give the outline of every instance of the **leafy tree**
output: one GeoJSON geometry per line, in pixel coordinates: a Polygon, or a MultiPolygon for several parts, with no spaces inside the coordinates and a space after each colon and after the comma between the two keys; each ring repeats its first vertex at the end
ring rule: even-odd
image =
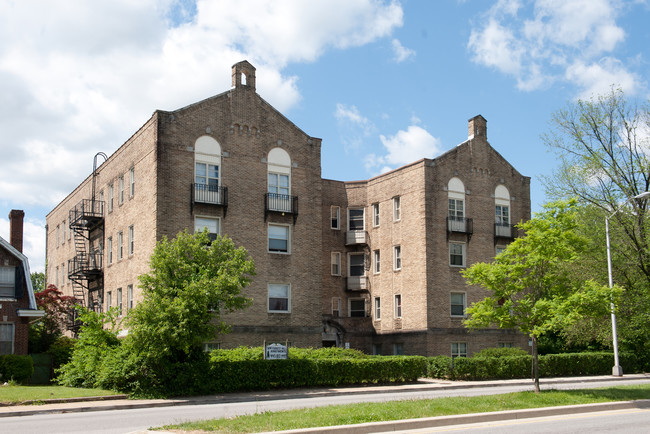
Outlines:
{"type": "MultiPolygon", "coordinates": [[[[542,138],[549,149],[555,152],[560,163],[553,175],[544,179],[548,196],[556,199],[577,198],[582,210],[583,225],[579,229],[589,240],[591,247],[575,269],[576,275],[590,276],[607,283],[604,220],[610,216],[610,234],[614,280],[626,289],[619,308],[619,332],[623,347],[638,352],[650,354],[650,344],[647,339],[650,329],[650,217],[648,200],[634,199],[629,202],[629,207],[612,215],[628,199],[650,190],[650,105],[630,103],[621,90],[612,89],[609,94],[571,104],[555,113],[552,118],[552,130],[542,138]]],[[[610,325],[605,317],[599,320],[578,324],[569,340],[588,335],[588,340],[602,340],[609,336],[610,325]]]]}
{"type": "Polygon", "coordinates": [[[30,275],[32,283],[32,286],[35,292],[39,291],[45,288],[45,274],[42,272],[34,272],[30,275]]]}
{"type": "Polygon", "coordinates": [[[226,332],[228,328],[220,319],[220,314],[246,308],[252,301],[241,294],[242,289],[250,283],[254,272],[254,265],[245,248],[237,248],[229,238],[219,236],[211,242],[206,231],[192,235],[184,231],[171,241],[164,237],[155,248],[150,261],[150,272],[139,277],[144,299],[130,313],[127,325],[135,348],[146,355],[167,356],[189,355],[195,350],[201,350],[202,344],[219,333],[226,332]]]}
{"type": "Polygon", "coordinates": [[[52,344],[62,333],[64,329],[68,314],[75,304],[75,297],[66,296],[51,283],[45,290],[39,292],[35,292],[35,299],[38,308],[45,311],[45,315],[41,320],[30,325],[29,338],[29,351],[35,353],[46,352],[52,344]]]}
{"type": "Polygon", "coordinates": [[[609,311],[610,300],[620,292],[618,286],[612,290],[591,280],[573,279],[570,268],[586,245],[586,240],[576,232],[577,222],[575,201],[551,203],[545,206],[544,210],[532,219],[518,226],[526,235],[516,239],[490,263],[476,263],[462,273],[469,284],[482,286],[492,294],[481,301],[473,304],[467,309],[468,317],[464,324],[471,329],[495,326],[502,328],[517,328],[533,340],[533,373],[535,381],[535,392],[539,392],[538,338],[548,333],[568,326],[586,317],[605,314],[609,311]]]}

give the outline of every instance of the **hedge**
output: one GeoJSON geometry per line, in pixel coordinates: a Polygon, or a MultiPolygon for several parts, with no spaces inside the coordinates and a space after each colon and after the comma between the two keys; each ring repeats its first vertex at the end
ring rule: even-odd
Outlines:
{"type": "Polygon", "coordinates": [[[31,357],[27,355],[0,355],[0,381],[4,383],[5,382],[14,381],[19,383],[23,383],[30,379],[33,373],[33,361],[31,357]]]}
{"type": "MultiPolygon", "coordinates": [[[[483,380],[531,378],[531,356],[485,357],[476,357],[468,358],[460,357],[452,359],[448,356],[436,356],[427,358],[427,376],[431,378],[442,378],[456,380],[483,380]]],[[[596,353],[583,353],[551,354],[539,356],[540,372],[540,377],[607,375],[611,374],[614,361],[613,353],[600,352],[596,353]]],[[[648,369],[648,363],[645,358],[622,352],[620,356],[620,363],[626,373],[634,373],[643,372],[648,369]]]]}

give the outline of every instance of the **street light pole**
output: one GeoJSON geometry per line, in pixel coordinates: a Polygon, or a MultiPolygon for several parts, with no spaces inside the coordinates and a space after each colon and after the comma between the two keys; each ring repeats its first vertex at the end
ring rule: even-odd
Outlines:
{"type": "MultiPolygon", "coordinates": [[[[606,230],[606,244],[607,248],[608,276],[610,290],[613,286],[613,282],[612,267],[611,254],[609,230],[609,220],[628,202],[633,199],[642,199],[650,196],[650,192],[647,191],[636,196],[628,198],[624,203],[609,216],[605,218],[606,230]]],[[[623,374],[622,368],[619,363],[616,320],[615,306],[612,300],[610,304],[612,326],[613,344],[615,363],[612,369],[612,376],[622,376],[623,374]]]]}

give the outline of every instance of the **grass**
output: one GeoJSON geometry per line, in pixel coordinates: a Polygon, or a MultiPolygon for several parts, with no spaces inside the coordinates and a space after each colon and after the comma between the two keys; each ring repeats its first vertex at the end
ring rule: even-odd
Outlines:
{"type": "Polygon", "coordinates": [[[116,395],[117,392],[99,389],[88,389],[58,386],[26,386],[9,385],[5,386],[0,386],[0,403],[4,405],[13,405],[23,403],[29,401],[42,401],[48,399],[60,399],[95,396],[103,396],[116,395]]]}
{"type": "Polygon", "coordinates": [[[352,424],[462,414],[546,407],[644,399],[650,399],[650,385],[638,385],[603,388],[562,391],[548,390],[536,395],[532,392],[519,392],[499,395],[441,398],[425,400],[396,401],[381,403],[366,403],[332,406],[276,412],[269,412],[227,419],[206,420],[165,426],[159,429],[199,430],[223,433],[247,433],[352,424]]]}

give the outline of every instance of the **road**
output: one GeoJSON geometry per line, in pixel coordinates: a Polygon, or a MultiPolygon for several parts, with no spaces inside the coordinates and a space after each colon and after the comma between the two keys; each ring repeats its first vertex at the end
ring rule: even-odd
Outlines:
{"type": "Polygon", "coordinates": [[[506,420],[495,422],[488,422],[460,425],[452,425],[436,428],[401,431],[392,432],[394,434],[427,434],[452,432],[456,434],[519,434],[523,432],[527,434],[580,434],[607,433],[646,434],[650,428],[650,409],[632,409],[575,414],[515,420],[506,420]]]}
{"type": "MultiPolygon", "coordinates": [[[[238,402],[162,407],[70,413],[42,414],[14,417],[4,417],[0,419],[0,432],[25,434],[32,433],[96,433],[121,434],[184,421],[228,417],[259,412],[272,411],[362,402],[380,402],[384,401],[425,399],[455,396],[471,396],[507,393],[528,390],[532,390],[532,384],[526,385],[500,385],[485,387],[457,388],[448,389],[432,388],[414,391],[391,391],[357,394],[338,394],[331,396],[323,396],[238,402]]],[[[573,389],[607,387],[631,384],[648,384],[649,378],[638,378],[629,380],[584,382],[580,381],[549,385],[542,384],[542,389],[573,389]]],[[[644,427],[650,426],[645,422],[644,427]]]]}

